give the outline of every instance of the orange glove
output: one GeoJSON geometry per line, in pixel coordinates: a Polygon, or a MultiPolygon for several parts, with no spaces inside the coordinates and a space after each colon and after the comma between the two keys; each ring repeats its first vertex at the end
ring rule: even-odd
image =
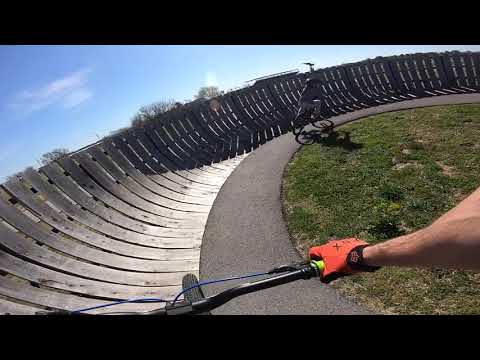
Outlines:
{"type": "Polygon", "coordinates": [[[325,265],[321,281],[325,283],[328,283],[340,277],[345,276],[364,271],[370,272],[375,271],[381,267],[371,266],[363,264],[363,249],[370,245],[366,242],[355,238],[349,238],[347,239],[330,241],[324,245],[313,247],[310,249],[309,254],[311,260],[323,260],[325,265]]]}

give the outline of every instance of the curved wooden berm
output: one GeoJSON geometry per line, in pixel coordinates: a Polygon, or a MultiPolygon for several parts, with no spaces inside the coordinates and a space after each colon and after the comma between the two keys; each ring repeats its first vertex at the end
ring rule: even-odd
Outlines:
{"type": "MultiPolygon", "coordinates": [[[[322,99],[321,119],[374,106],[418,98],[480,91],[480,53],[448,52],[382,57],[305,73],[296,72],[262,79],[250,86],[208,101],[196,101],[168,112],[143,128],[133,128],[77,151],[62,159],[36,170],[29,169],[2,184],[0,190],[0,314],[30,314],[43,309],[79,309],[112,301],[143,297],[173,298],[180,290],[183,275],[190,272],[198,273],[201,241],[209,211],[221,186],[232,171],[247,154],[266,142],[307,124],[293,121],[300,96],[308,78],[316,79],[312,95],[322,99]]],[[[120,304],[115,310],[138,311],[152,309],[159,304],[120,304]]]]}

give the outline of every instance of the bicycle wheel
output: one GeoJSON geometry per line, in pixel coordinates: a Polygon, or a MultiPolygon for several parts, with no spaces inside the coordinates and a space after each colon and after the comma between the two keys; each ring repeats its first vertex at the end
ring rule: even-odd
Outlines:
{"type": "MultiPolygon", "coordinates": [[[[205,296],[200,286],[199,286],[187,291],[184,295],[185,299],[191,302],[195,302],[205,298],[205,296]]],[[[182,282],[182,288],[185,289],[189,288],[198,284],[199,282],[197,278],[194,274],[188,274],[183,277],[182,282]]],[[[211,315],[211,313],[209,312],[205,312],[200,314],[201,315],[211,315]]]]}
{"type": "Polygon", "coordinates": [[[315,142],[315,138],[308,132],[303,132],[295,136],[295,139],[297,143],[304,145],[310,145],[314,143],[315,142]]]}
{"type": "Polygon", "coordinates": [[[316,128],[321,129],[325,132],[332,132],[334,128],[334,124],[331,120],[327,119],[321,119],[323,120],[319,120],[311,124],[312,126],[316,128]]]}

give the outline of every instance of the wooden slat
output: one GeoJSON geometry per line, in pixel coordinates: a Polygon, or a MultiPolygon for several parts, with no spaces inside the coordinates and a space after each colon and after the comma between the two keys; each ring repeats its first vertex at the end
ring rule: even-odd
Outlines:
{"type": "Polygon", "coordinates": [[[190,157],[185,153],[175,144],[171,140],[162,127],[148,127],[149,132],[135,131],[129,136],[125,138],[143,158],[153,156],[163,163],[168,164],[169,168],[180,170],[183,176],[196,182],[210,184],[214,176],[208,172],[204,171],[202,164],[190,157]],[[144,151],[144,148],[148,150],[149,154],[144,151]]]}
{"type": "Polygon", "coordinates": [[[363,104],[361,99],[365,97],[356,90],[352,81],[351,77],[348,75],[349,69],[345,64],[340,66],[336,67],[338,72],[339,80],[342,83],[345,94],[345,96],[349,98],[352,103],[352,106],[360,108],[366,107],[368,105],[363,104]],[[361,97],[356,97],[361,94],[361,97]]]}
{"type": "Polygon", "coordinates": [[[332,106],[332,110],[339,114],[344,113],[348,111],[345,101],[338,90],[335,86],[334,79],[332,78],[331,69],[327,69],[321,73],[322,81],[323,85],[327,92],[332,106]]]}
{"type": "Polygon", "coordinates": [[[474,90],[480,90],[480,87],[477,81],[476,74],[475,76],[474,69],[474,63],[472,63],[473,58],[471,53],[466,53],[461,55],[464,60],[466,75],[466,80],[468,83],[468,87],[474,90]]]}
{"type": "Polygon", "coordinates": [[[473,63],[473,71],[475,76],[477,89],[479,89],[480,91],[480,53],[476,52],[478,53],[472,53],[471,56],[473,63]]]}
{"type": "MultiPolygon", "coordinates": [[[[56,183],[56,185],[70,197],[90,211],[108,221],[125,228],[140,233],[136,238],[137,241],[147,240],[149,242],[153,239],[149,236],[147,237],[139,235],[145,234],[153,236],[166,237],[177,237],[193,239],[198,239],[198,235],[194,232],[183,229],[181,230],[155,226],[151,224],[142,222],[135,220],[135,216],[131,218],[120,212],[113,210],[109,205],[108,209],[105,205],[108,203],[95,200],[82,192],[71,176],[66,176],[56,164],[49,164],[40,170],[56,183]]],[[[143,214],[138,215],[143,218],[143,214]]]]}
{"type": "Polygon", "coordinates": [[[211,153],[205,151],[203,147],[193,140],[193,138],[189,136],[180,122],[174,121],[173,119],[168,122],[167,129],[169,133],[174,135],[173,142],[181,148],[183,152],[191,157],[194,157],[200,164],[196,167],[202,170],[207,173],[214,174],[218,173],[218,169],[212,166],[213,161],[211,153]]]}
{"type": "Polygon", "coordinates": [[[265,134],[265,130],[261,121],[253,116],[250,109],[248,108],[248,104],[244,98],[244,93],[248,90],[240,90],[235,92],[235,93],[231,98],[232,103],[235,104],[237,111],[240,111],[245,119],[248,121],[248,126],[253,129],[255,138],[258,139],[258,144],[263,145],[266,141],[265,134]]]}
{"type": "Polygon", "coordinates": [[[262,95],[258,89],[253,88],[250,94],[252,99],[255,103],[255,104],[259,111],[265,119],[268,124],[268,127],[271,129],[273,137],[277,137],[283,134],[282,133],[279,125],[284,122],[283,118],[279,118],[277,115],[269,105],[264,99],[262,95]]]}
{"type": "Polygon", "coordinates": [[[187,122],[185,116],[181,117],[178,116],[174,117],[172,113],[168,118],[169,125],[174,128],[173,130],[179,134],[179,141],[184,143],[188,150],[194,152],[204,164],[208,164],[204,168],[209,170],[206,171],[211,171],[218,168],[213,165],[214,160],[214,156],[212,152],[203,140],[198,136],[196,136],[196,131],[190,131],[186,130],[185,126],[187,122]]]}
{"type": "Polygon", "coordinates": [[[108,283],[120,284],[138,286],[164,286],[181,284],[181,280],[184,275],[190,271],[182,272],[178,271],[158,273],[125,271],[107,267],[79,260],[51,250],[46,246],[37,245],[31,240],[24,238],[20,235],[6,228],[4,224],[0,222],[0,235],[2,239],[2,247],[12,253],[26,261],[34,263],[51,269],[82,278],[93,279],[105,282],[104,286],[108,286],[108,283]]]}
{"type": "Polygon", "coordinates": [[[89,166],[93,160],[106,171],[119,183],[127,189],[133,194],[147,201],[165,208],[173,210],[177,213],[181,212],[189,212],[208,213],[210,208],[209,206],[187,203],[174,200],[164,196],[159,195],[142,186],[131,177],[126,175],[102,152],[97,149],[93,148],[88,150],[91,158],[87,157],[84,153],[80,154],[75,157],[82,165],[89,166]]]}
{"type": "Polygon", "coordinates": [[[15,300],[7,300],[0,297],[0,315],[34,315],[38,311],[44,310],[43,309],[25,305],[14,301],[15,300]]]}
{"type": "MultiPolygon", "coordinates": [[[[38,217],[51,226],[68,235],[85,243],[104,250],[126,256],[148,259],[163,260],[199,259],[199,249],[180,249],[174,248],[168,249],[152,247],[163,245],[160,238],[153,239],[144,236],[143,242],[137,239],[137,234],[130,231],[125,231],[126,234],[121,234],[122,229],[113,229],[117,231],[109,231],[108,223],[104,223],[99,219],[92,216],[93,220],[86,216],[87,213],[78,209],[67,201],[62,201],[59,195],[44,186],[32,176],[26,176],[27,180],[31,179],[38,192],[34,195],[17,182],[10,181],[4,186],[35,213],[38,217]],[[58,212],[39,199],[40,197],[53,201],[60,212],[58,212]],[[102,233],[106,228],[110,237],[104,236],[102,233]],[[119,238],[112,238],[112,235],[123,236],[119,238]]],[[[191,241],[174,241],[167,239],[166,244],[171,246],[176,244],[191,245],[191,241]]]]}
{"type": "Polygon", "coordinates": [[[268,87],[262,85],[262,88],[257,89],[259,96],[263,99],[265,104],[269,107],[271,112],[278,120],[278,125],[280,129],[281,134],[284,134],[291,130],[291,120],[292,118],[289,112],[286,111],[284,106],[279,102],[273,98],[268,87]]]}
{"type": "MultiPolygon", "coordinates": [[[[176,162],[180,161],[181,163],[186,165],[189,172],[199,175],[209,175],[207,170],[205,174],[201,169],[205,169],[204,165],[208,164],[210,162],[198,156],[182,142],[180,137],[173,125],[170,121],[166,124],[155,128],[161,139],[164,144],[162,147],[157,146],[160,151],[164,154],[169,154],[171,158],[176,159],[176,162]]],[[[138,140],[147,147],[143,138],[138,140]]],[[[148,134],[146,133],[146,137],[148,138],[148,134]]]]}
{"type": "MultiPolygon", "coordinates": [[[[3,276],[0,276],[0,295],[9,297],[34,304],[40,307],[45,307],[51,309],[60,309],[73,311],[87,307],[91,307],[110,303],[111,301],[100,300],[78,296],[26,285],[3,276]]],[[[92,310],[89,314],[98,314],[116,311],[147,311],[163,307],[163,305],[156,303],[150,303],[136,304],[129,303],[116,306],[112,308],[92,310]]]]}
{"type": "Polygon", "coordinates": [[[171,171],[162,164],[154,161],[150,158],[145,159],[141,158],[122,140],[117,139],[114,144],[115,148],[119,150],[125,158],[133,164],[139,170],[154,181],[160,184],[165,180],[177,191],[181,192],[182,190],[189,189],[199,195],[216,193],[217,188],[211,186],[198,183],[183,177],[181,171],[171,171]]]}
{"type": "Polygon", "coordinates": [[[35,284],[64,291],[80,294],[84,296],[92,296],[116,300],[124,300],[133,298],[148,297],[158,297],[168,299],[172,298],[181,291],[181,285],[155,286],[133,286],[118,284],[107,283],[100,281],[82,278],[57,271],[26,261],[0,250],[0,269],[6,273],[11,274],[35,284]]]}
{"type": "Polygon", "coordinates": [[[224,150],[227,146],[227,141],[217,134],[217,132],[213,129],[202,119],[197,110],[197,106],[193,107],[189,107],[185,110],[184,115],[186,120],[186,124],[194,133],[198,133],[199,136],[207,142],[210,146],[205,148],[211,153],[214,162],[217,163],[223,159],[224,150]]]}
{"type": "Polygon", "coordinates": [[[425,90],[426,91],[435,94],[434,90],[435,90],[431,80],[431,75],[430,73],[424,64],[425,60],[425,56],[421,54],[416,54],[414,60],[416,62],[420,76],[420,80],[425,90]]]}
{"type": "Polygon", "coordinates": [[[252,150],[256,149],[259,145],[258,138],[258,131],[260,131],[260,126],[251,120],[251,119],[248,115],[242,108],[238,106],[238,101],[234,98],[238,92],[236,91],[231,94],[225,96],[224,101],[235,115],[236,119],[240,122],[247,128],[248,128],[251,134],[251,142],[244,146],[252,150]]]}
{"type": "Polygon", "coordinates": [[[195,120],[189,115],[191,113],[183,111],[178,115],[184,120],[178,126],[185,130],[186,134],[190,137],[197,143],[199,148],[212,160],[212,166],[218,167],[221,158],[220,149],[223,148],[223,141],[218,138],[212,140],[209,134],[201,127],[197,125],[195,120]]]}
{"type": "Polygon", "coordinates": [[[245,151],[249,152],[250,147],[251,131],[243,124],[234,117],[229,107],[224,98],[220,98],[219,101],[220,107],[218,111],[221,118],[230,128],[234,137],[238,138],[238,144],[237,155],[242,155],[245,151]]]}
{"type": "Polygon", "coordinates": [[[152,272],[159,273],[166,272],[198,270],[198,259],[168,260],[150,260],[133,258],[106,252],[102,250],[90,247],[81,242],[75,242],[60,235],[47,230],[40,225],[31,220],[14,207],[8,205],[2,200],[0,200],[0,217],[19,230],[33,239],[65,254],[70,255],[83,260],[105,266],[132,271],[152,272]]]}
{"type": "Polygon", "coordinates": [[[141,201],[136,201],[129,197],[129,199],[132,203],[125,201],[116,195],[122,196],[118,189],[107,182],[104,178],[100,178],[99,174],[95,174],[97,180],[102,181],[101,186],[92,180],[89,175],[69,158],[58,160],[63,169],[67,171],[79,186],[89,193],[115,209],[129,216],[148,223],[160,226],[172,228],[174,230],[181,228],[188,229],[201,227],[202,219],[192,218],[189,223],[159,214],[160,211],[153,210],[153,207],[148,207],[148,210],[152,209],[152,211],[146,211],[139,207],[133,206],[145,203],[141,201]],[[107,190],[102,187],[105,186],[107,190]]]}
{"type": "Polygon", "coordinates": [[[338,99],[342,104],[347,111],[351,111],[359,107],[355,107],[353,100],[345,91],[345,89],[339,74],[338,69],[334,68],[330,68],[326,73],[330,86],[333,92],[338,99]]]}
{"type": "Polygon", "coordinates": [[[427,78],[428,78],[429,86],[428,85],[429,90],[435,92],[433,93],[437,93],[441,92],[443,86],[439,76],[437,75],[438,73],[438,69],[435,73],[436,68],[436,64],[432,63],[432,61],[435,62],[435,58],[434,60],[429,54],[426,55],[421,57],[424,63],[423,67],[427,78]]]}
{"type": "Polygon", "coordinates": [[[222,153],[223,151],[222,161],[236,156],[236,143],[234,140],[235,137],[228,126],[217,116],[212,112],[207,103],[202,104],[197,104],[195,112],[198,122],[202,121],[218,135],[223,141],[223,146],[222,153]]]}
{"type": "Polygon", "coordinates": [[[262,138],[264,137],[265,141],[269,141],[273,139],[271,131],[271,125],[261,112],[257,105],[255,101],[251,96],[251,90],[242,93],[240,98],[242,102],[244,107],[248,110],[248,112],[254,121],[259,125],[262,130],[260,132],[262,138]]]}
{"type": "Polygon", "coordinates": [[[95,153],[103,151],[103,153],[108,157],[127,174],[132,177],[146,188],[155,193],[177,201],[193,204],[206,205],[211,205],[215,197],[215,193],[211,192],[210,193],[206,192],[195,191],[184,186],[178,186],[178,184],[159,176],[158,175],[155,182],[152,177],[147,175],[136,168],[111,144],[102,144],[102,149],[98,148],[94,148],[95,156],[99,156],[95,153]]]}
{"type": "Polygon", "coordinates": [[[365,66],[367,71],[368,77],[372,85],[375,89],[381,100],[388,102],[393,102],[396,100],[390,95],[392,95],[387,89],[382,81],[381,75],[381,71],[380,67],[377,67],[373,60],[367,60],[365,66]]]}
{"type": "Polygon", "coordinates": [[[186,179],[205,186],[218,186],[219,181],[217,179],[213,179],[197,172],[196,173],[194,168],[188,169],[187,168],[195,165],[191,162],[187,165],[175,154],[169,150],[159,137],[156,129],[152,129],[153,131],[148,134],[137,133],[135,138],[133,135],[126,135],[125,138],[128,142],[128,143],[142,159],[152,167],[158,168],[160,166],[152,159],[152,155],[156,159],[170,171],[174,171],[186,179]],[[150,154],[145,151],[145,147],[150,153],[150,154]]]}
{"type": "Polygon", "coordinates": [[[454,91],[458,93],[462,93],[464,92],[460,87],[457,81],[457,78],[453,69],[452,62],[451,54],[449,53],[442,53],[440,57],[443,71],[444,74],[447,82],[447,88],[454,91]]]}
{"type": "Polygon", "coordinates": [[[367,89],[362,88],[362,79],[355,66],[349,65],[344,65],[345,74],[345,78],[349,80],[350,89],[354,97],[362,103],[368,106],[375,106],[377,103],[370,94],[366,92],[367,89]]]}

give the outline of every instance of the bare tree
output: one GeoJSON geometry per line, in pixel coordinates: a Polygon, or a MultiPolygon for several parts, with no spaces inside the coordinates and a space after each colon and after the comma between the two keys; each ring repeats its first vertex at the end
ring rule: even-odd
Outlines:
{"type": "Polygon", "coordinates": [[[214,86],[204,86],[206,87],[201,87],[198,92],[195,96],[196,99],[202,99],[200,98],[206,99],[210,99],[218,96],[223,95],[223,91],[221,91],[218,87],[214,86]]]}
{"type": "Polygon", "coordinates": [[[172,99],[168,100],[164,100],[160,101],[141,107],[137,113],[133,117],[130,124],[134,127],[142,127],[148,122],[156,118],[160,115],[168,111],[181,105],[182,104],[172,99]]]}
{"type": "Polygon", "coordinates": [[[176,106],[177,102],[175,100],[171,99],[169,100],[165,100],[156,102],[149,105],[144,106],[140,108],[139,113],[144,115],[145,116],[150,117],[154,117],[160,114],[162,114],[172,109],[176,106]]]}
{"type": "Polygon", "coordinates": [[[62,158],[68,155],[70,151],[68,149],[64,148],[58,148],[53,150],[42,155],[40,162],[42,165],[46,165],[51,162],[62,158]]]}

